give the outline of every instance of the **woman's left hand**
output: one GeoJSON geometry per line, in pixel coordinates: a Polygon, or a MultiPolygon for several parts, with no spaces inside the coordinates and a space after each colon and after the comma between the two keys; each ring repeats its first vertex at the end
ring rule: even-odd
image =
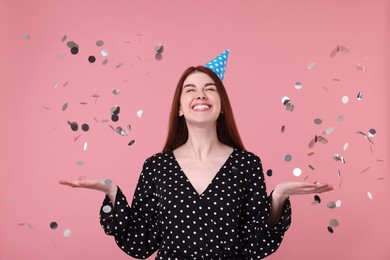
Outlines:
{"type": "Polygon", "coordinates": [[[277,185],[274,190],[273,195],[273,196],[282,198],[286,199],[291,196],[294,195],[298,195],[313,194],[327,192],[333,190],[333,186],[329,184],[323,183],[319,183],[297,182],[285,182],[277,185]]]}

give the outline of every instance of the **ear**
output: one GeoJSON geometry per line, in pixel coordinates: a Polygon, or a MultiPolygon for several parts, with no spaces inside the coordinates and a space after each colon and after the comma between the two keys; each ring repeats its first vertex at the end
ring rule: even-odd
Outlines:
{"type": "Polygon", "coordinates": [[[179,107],[179,117],[184,115],[183,111],[182,110],[180,105],[179,107]]]}

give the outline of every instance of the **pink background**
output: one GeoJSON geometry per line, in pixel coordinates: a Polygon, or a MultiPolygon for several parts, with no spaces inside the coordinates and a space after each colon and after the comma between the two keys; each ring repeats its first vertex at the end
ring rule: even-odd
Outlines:
{"type": "Polygon", "coordinates": [[[77,190],[58,185],[58,179],[82,176],[109,177],[121,186],[130,201],[144,160],[162,149],[166,135],[168,116],[173,90],[180,75],[188,66],[204,64],[227,48],[231,50],[224,82],[229,93],[241,135],[247,148],[261,157],[265,170],[273,169],[273,176],[266,177],[269,193],[277,183],[290,180],[327,182],[334,185],[335,191],[320,195],[322,203],[313,205],[313,196],[293,197],[293,223],[279,250],[268,259],[390,259],[389,238],[390,225],[389,180],[389,85],[390,5],[388,0],[269,1],[153,1],[149,0],[91,1],[37,1],[1,0],[0,5],[1,42],[0,77],[1,160],[0,170],[3,183],[0,190],[0,259],[129,259],[100,228],[98,212],[104,195],[95,191],[77,190]],[[90,124],[90,130],[73,132],[68,125],[67,120],[90,124]],[[110,118],[110,108],[118,104],[121,109],[119,122],[100,122],[110,118]],[[111,130],[110,123],[113,127],[131,125],[131,132],[126,138],[111,130]],[[317,143],[312,150],[308,146],[315,134],[328,138],[328,144],[317,143]],[[163,60],[154,59],[154,46],[164,44],[163,60]],[[287,95],[295,107],[293,112],[287,111],[280,100],[287,95]],[[72,55],[66,41],[74,41],[81,47],[78,55],[72,55]],[[372,128],[378,131],[371,144],[359,131],[366,133],[372,128]],[[330,55],[338,44],[349,48],[349,53],[339,52],[333,59],[330,55]],[[327,230],[330,219],[337,219],[340,224],[331,235],[327,230]],[[101,50],[108,50],[108,63],[102,66],[101,50]],[[327,208],[328,201],[342,201],[340,208],[327,208]],[[292,172],[295,167],[302,168],[302,176],[296,177],[292,172]],[[98,59],[93,65],[87,61],[88,55],[95,55],[98,59]],[[333,159],[334,153],[344,157],[345,163],[333,159]],[[332,126],[335,130],[327,136],[322,132],[332,126]],[[58,222],[58,228],[53,230],[49,226],[52,221],[58,222]],[[340,102],[343,96],[350,97],[347,105],[340,102]],[[314,118],[322,118],[322,125],[314,124],[314,118]],[[283,159],[287,153],[293,157],[288,163],[283,159]],[[72,230],[70,238],[63,235],[66,229],[72,230]],[[98,40],[104,40],[104,47],[96,46],[98,40]],[[294,88],[296,82],[302,82],[302,89],[294,88]],[[143,117],[137,117],[137,110],[144,110],[143,117]],[[112,93],[113,89],[120,89],[119,96],[112,93]],[[135,143],[128,147],[128,141],[135,139],[135,143]],[[85,165],[77,166],[76,161],[83,161],[85,165]],[[355,98],[362,92],[362,101],[355,98]],[[340,116],[344,117],[342,123],[336,119],[340,116]],[[311,69],[306,66],[312,63],[316,65],[311,69]],[[91,96],[99,94],[97,101],[91,96]],[[60,41],[65,34],[68,40],[60,41]],[[69,107],[62,111],[65,102],[69,107]],[[84,142],[89,145],[84,152],[84,142]]]}

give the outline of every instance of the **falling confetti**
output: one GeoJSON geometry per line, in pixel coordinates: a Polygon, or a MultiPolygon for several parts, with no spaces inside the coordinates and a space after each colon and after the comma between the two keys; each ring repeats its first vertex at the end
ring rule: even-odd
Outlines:
{"type": "Polygon", "coordinates": [[[102,40],[98,40],[97,42],[96,40],[96,45],[100,47],[104,45],[104,41],[102,40]]]}
{"type": "Polygon", "coordinates": [[[362,100],[362,94],[360,91],[357,95],[357,98],[359,101],[362,100]]]}
{"type": "Polygon", "coordinates": [[[88,131],[89,129],[89,125],[85,123],[84,124],[83,123],[81,127],[83,131],[88,131]]]}
{"type": "Polygon", "coordinates": [[[138,110],[137,112],[137,116],[140,117],[142,117],[144,115],[144,111],[142,110],[138,110]]]}
{"type": "Polygon", "coordinates": [[[105,207],[104,205],[102,209],[104,213],[110,213],[112,209],[111,206],[107,205],[105,205],[105,207]]]}
{"type": "Polygon", "coordinates": [[[87,149],[87,147],[88,145],[86,141],[84,144],[83,150],[86,151],[87,149]]]}
{"type": "Polygon", "coordinates": [[[55,228],[56,230],[58,226],[57,222],[51,222],[50,224],[50,228],[54,230],[55,228]]]}
{"type": "Polygon", "coordinates": [[[273,171],[270,169],[268,169],[267,172],[267,176],[271,177],[273,175],[273,171]]]}
{"type": "Polygon", "coordinates": [[[79,161],[76,161],[76,164],[80,166],[83,166],[84,164],[85,163],[81,160],[77,160],[79,161]]]}
{"type": "Polygon", "coordinates": [[[302,174],[302,170],[299,168],[295,168],[293,171],[293,175],[297,177],[298,177],[302,174]]]}
{"type": "Polygon", "coordinates": [[[281,128],[281,133],[284,133],[285,131],[285,126],[284,124],[281,128]]]}
{"type": "Polygon", "coordinates": [[[318,118],[316,118],[315,120],[314,118],[314,122],[316,125],[320,125],[322,123],[322,119],[318,118]]]}
{"type": "Polygon", "coordinates": [[[339,225],[339,224],[338,220],[334,219],[331,219],[329,222],[330,226],[333,227],[338,227],[339,225]]]}
{"type": "Polygon", "coordinates": [[[294,85],[297,90],[303,89],[302,88],[302,83],[300,82],[296,82],[295,85],[294,85]]]}
{"type": "Polygon", "coordinates": [[[95,56],[92,55],[88,57],[88,61],[91,63],[94,63],[96,60],[95,56]]]}
{"type": "Polygon", "coordinates": [[[373,196],[371,192],[367,192],[367,195],[370,200],[374,199],[373,198],[373,196]]]}
{"type": "Polygon", "coordinates": [[[309,62],[311,63],[307,64],[306,68],[308,69],[306,70],[312,70],[315,66],[316,64],[313,62],[309,62]]]}
{"type": "Polygon", "coordinates": [[[343,104],[347,104],[349,101],[349,97],[347,96],[343,96],[342,98],[342,102],[343,104]]]}
{"type": "Polygon", "coordinates": [[[112,184],[112,180],[110,179],[105,179],[104,181],[105,185],[111,185],[112,184]]]}
{"type": "Polygon", "coordinates": [[[114,95],[119,95],[120,93],[119,89],[114,89],[113,92],[114,95]]]}
{"type": "Polygon", "coordinates": [[[327,207],[331,209],[337,208],[336,207],[336,203],[334,201],[330,201],[327,203],[327,207]]]}
{"type": "Polygon", "coordinates": [[[128,146],[130,146],[134,144],[135,142],[135,140],[131,140],[128,144],[128,146]]]}
{"type": "Polygon", "coordinates": [[[288,162],[292,160],[292,156],[290,154],[286,154],[284,157],[284,161],[288,162]]]}
{"type": "Polygon", "coordinates": [[[100,52],[103,57],[109,56],[108,55],[108,50],[103,50],[100,52]]]}
{"type": "Polygon", "coordinates": [[[28,40],[32,39],[30,38],[32,37],[28,34],[24,34],[23,37],[23,39],[28,40]]]}
{"type": "Polygon", "coordinates": [[[69,229],[65,229],[63,233],[64,237],[68,238],[69,237],[71,236],[71,230],[69,229]]]}
{"type": "Polygon", "coordinates": [[[68,103],[65,103],[62,107],[62,111],[65,111],[68,107],[68,103]]]}

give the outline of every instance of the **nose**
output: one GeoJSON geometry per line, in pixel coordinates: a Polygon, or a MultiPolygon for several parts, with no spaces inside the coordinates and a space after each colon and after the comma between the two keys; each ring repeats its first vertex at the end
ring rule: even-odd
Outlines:
{"type": "Polygon", "coordinates": [[[199,92],[197,99],[205,100],[206,98],[205,94],[202,92],[200,94],[199,92]]]}

